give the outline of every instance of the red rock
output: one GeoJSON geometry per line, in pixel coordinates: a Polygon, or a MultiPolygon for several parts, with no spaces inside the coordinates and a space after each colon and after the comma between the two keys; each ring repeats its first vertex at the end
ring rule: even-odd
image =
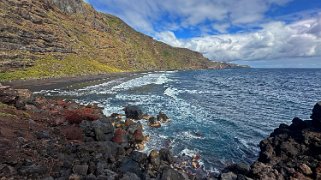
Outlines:
{"type": "Polygon", "coordinates": [[[99,115],[95,114],[94,109],[88,108],[81,108],[83,109],[71,110],[66,110],[65,113],[65,117],[68,122],[72,124],[80,124],[83,120],[94,121],[99,119],[99,115]]]}
{"type": "Polygon", "coordinates": [[[115,131],[114,136],[112,139],[112,141],[116,143],[121,144],[125,142],[126,142],[126,138],[127,132],[121,128],[117,128],[115,131]]]}
{"type": "Polygon", "coordinates": [[[136,143],[140,143],[144,141],[144,136],[142,130],[136,130],[134,133],[134,139],[136,143]]]}
{"type": "Polygon", "coordinates": [[[80,114],[78,110],[68,110],[66,111],[65,112],[65,118],[69,123],[74,124],[80,124],[84,119],[82,115],[81,117],[81,112],[80,114]]]}
{"type": "Polygon", "coordinates": [[[65,129],[63,129],[63,134],[65,135],[66,139],[71,140],[78,140],[82,141],[83,139],[83,132],[81,128],[77,127],[69,127],[65,129]]]}

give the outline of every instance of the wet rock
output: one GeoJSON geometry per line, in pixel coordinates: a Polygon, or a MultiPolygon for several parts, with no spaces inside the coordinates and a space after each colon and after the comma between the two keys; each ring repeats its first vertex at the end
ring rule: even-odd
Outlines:
{"type": "Polygon", "coordinates": [[[128,127],[136,123],[134,121],[130,119],[126,119],[125,124],[126,127],[128,127]]]}
{"type": "Polygon", "coordinates": [[[126,114],[126,118],[128,118],[138,120],[142,119],[143,112],[142,111],[138,106],[128,106],[124,108],[125,114],[126,114]]]}
{"type": "Polygon", "coordinates": [[[159,128],[161,127],[161,123],[154,118],[156,117],[152,117],[149,119],[149,123],[148,124],[150,127],[159,128]]]}
{"type": "Polygon", "coordinates": [[[76,174],[80,175],[85,176],[87,175],[88,169],[89,168],[88,165],[75,165],[73,168],[73,172],[76,174]]]}
{"type": "Polygon", "coordinates": [[[149,114],[144,114],[142,117],[143,118],[141,119],[148,120],[153,116],[147,115],[149,114]]]}
{"type": "Polygon", "coordinates": [[[143,143],[138,143],[140,144],[135,144],[135,146],[136,150],[143,151],[145,148],[145,144],[143,143]]]}
{"type": "Polygon", "coordinates": [[[317,126],[321,126],[321,101],[317,103],[316,103],[312,111],[311,119],[313,120],[314,124],[319,125],[317,126]]]}
{"type": "Polygon", "coordinates": [[[137,122],[138,123],[131,124],[127,129],[127,130],[130,134],[134,134],[137,130],[142,131],[142,127],[141,123],[137,122]]]}
{"type": "Polygon", "coordinates": [[[160,111],[158,115],[157,116],[157,120],[163,123],[167,122],[169,119],[166,114],[160,111]]]}

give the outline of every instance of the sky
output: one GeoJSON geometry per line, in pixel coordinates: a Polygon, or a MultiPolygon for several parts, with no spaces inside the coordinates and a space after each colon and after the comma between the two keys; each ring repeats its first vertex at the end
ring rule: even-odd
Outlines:
{"type": "Polygon", "coordinates": [[[134,0],[84,0],[99,11],[106,13],[112,14],[119,17],[136,30],[175,47],[181,47],[190,49],[201,53],[210,60],[221,61],[266,68],[289,68],[293,67],[298,68],[321,68],[321,0],[134,0]]]}

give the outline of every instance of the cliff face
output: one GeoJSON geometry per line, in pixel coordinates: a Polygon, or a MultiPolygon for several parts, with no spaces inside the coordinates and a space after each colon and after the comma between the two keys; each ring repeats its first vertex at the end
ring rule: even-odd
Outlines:
{"type": "Polygon", "coordinates": [[[0,19],[1,23],[0,28],[0,79],[15,79],[27,77],[42,77],[63,76],[85,74],[93,74],[120,71],[154,70],[177,69],[190,69],[214,67],[223,68],[229,65],[223,63],[214,63],[205,58],[199,53],[180,48],[174,48],[163,43],[153,40],[152,38],[135,31],[118,18],[110,15],[97,12],[89,5],[80,0],[45,0],[41,1],[35,0],[2,0],[0,3],[0,19]]]}

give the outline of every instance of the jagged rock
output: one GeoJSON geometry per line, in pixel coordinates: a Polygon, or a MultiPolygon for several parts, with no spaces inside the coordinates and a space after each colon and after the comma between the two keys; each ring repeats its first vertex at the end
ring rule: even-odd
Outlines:
{"type": "Polygon", "coordinates": [[[139,152],[137,151],[133,151],[130,156],[133,160],[141,164],[145,164],[145,163],[147,160],[147,155],[144,153],[139,152]]]}
{"type": "Polygon", "coordinates": [[[126,143],[128,141],[127,136],[127,132],[124,130],[120,128],[118,128],[115,130],[114,137],[113,136],[112,141],[119,144],[126,143]]]}
{"type": "Polygon", "coordinates": [[[157,120],[163,123],[167,122],[169,119],[166,114],[160,111],[158,115],[157,116],[157,120]]]}
{"type": "Polygon", "coordinates": [[[134,121],[130,119],[126,119],[125,124],[126,127],[128,127],[136,123],[134,121]]]}
{"type": "Polygon", "coordinates": [[[170,150],[168,149],[162,148],[159,152],[159,154],[160,160],[165,161],[171,164],[173,162],[173,158],[174,158],[170,150]]]}
{"type": "Polygon", "coordinates": [[[314,123],[321,126],[321,101],[317,103],[316,103],[312,111],[311,119],[312,119],[314,123]]]}
{"type": "Polygon", "coordinates": [[[159,128],[161,127],[161,123],[154,118],[156,117],[151,117],[149,120],[149,125],[150,127],[159,128]]]}
{"type": "Polygon", "coordinates": [[[302,120],[301,119],[296,117],[296,119],[295,117],[292,121],[292,125],[291,123],[290,128],[293,130],[298,130],[298,131],[302,130],[307,127],[306,123],[302,120]]]}
{"type": "Polygon", "coordinates": [[[136,143],[142,143],[143,142],[145,138],[144,139],[143,131],[141,130],[137,130],[135,131],[133,136],[136,143]]]}
{"type": "Polygon", "coordinates": [[[148,120],[153,116],[147,115],[149,114],[144,114],[142,117],[143,118],[141,119],[148,120]]]}
{"type": "Polygon", "coordinates": [[[130,173],[135,173],[138,177],[142,177],[142,170],[140,166],[140,163],[137,162],[130,158],[125,158],[121,163],[119,170],[123,173],[132,172],[130,173]]]}
{"type": "Polygon", "coordinates": [[[142,119],[143,113],[141,109],[137,106],[128,106],[124,108],[125,114],[126,114],[126,118],[128,118],[138,120],[142,119]]]}
{"type": "Polygon", "coordinates": [[[142,123],[141,125],[138,121],[137,123],[131,124],[127,129],[128,133],[133,134],[138,130],[138,131],[142,131],[142,123]]]}

